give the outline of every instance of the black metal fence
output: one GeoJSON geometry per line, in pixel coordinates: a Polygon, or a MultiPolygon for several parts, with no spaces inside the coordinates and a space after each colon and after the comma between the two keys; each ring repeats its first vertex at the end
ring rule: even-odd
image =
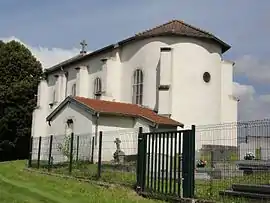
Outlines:
{"type": "MultiPolygon", "coordinates": [[[[195,187],[195,197],[201,199],[207,199],[216,200],[220,202],[247,202],[243,194],[243,184],[248,186],[252,185],[254,190],[244,189],[250,193],[257,191],[255,184],[261,187],[270,184],[270,120],[267,119],[263,120],[222,124],[214,125],[196,126],[195,137],[195,161],[188,157],[186,161],[193,162],[196,168],[194,173],[195,187]],[[232,195],[239,196],[231,200],[232,195]]],[[[110,182],[123,184],[130,186],[135,186],[137,182],[137,165],[137,161],[138,139],[138,131],[134,130],[124,130],[122,131],[102,132],[98,136],[92,135],[54,136],[32,138],[31,147],[32,148],[29,159],[29,166],[56,173],[70,175],[81,178],[92,179],[99,179],[110,182]]],[[[162,172],[162,157],[160,165],[158,160],[150,158],[149,166],[146,168],[146,186],[151,188],[157,188],[162,192],[162,178],[160,183],[152,180],[152,187],[151,187],[151,168],[161,167],[157,170],[162,172]],[[150,174],[148,175],[147,168],[150,168],[150,174]]],[[[168,171],[169,175],[172,173],[172,177],[178,177],[178,172],[183,173],[182,168],[176,164],[178,159],[177,156],[168,157],[170,167],[172,162],[172,172],[168,171]]],[[[159,139],[162,139],[163,133],[161,137],[157,136],[157,140],[152,147],[152,141],[145,143],[154,149],[153,153],[163,154],[162,147],[160,149],[159,139]]],[[[158,175],[162,177],[163,172],[159,173],[153,173],[152,177],[158,179],[158,175]]],[[[173,186],[172,190],[178,192],[178,182],[172,182],[172,186],[177,185],[174,190],[173,186]]],[[[267,197],[259,194],[260,197],[267,197]]],[[[189,145],[183,144],[184,147],[189,145]]],[[[146,161],[150,157],[146,157],[146,161]]]]}
{"type": "Polygon", "coordinates": [[[144,193],[149,193],[179,198],[183,197],[188,198],[194,198],[194,185],[195,143],[195,125],[190,130],[186,130],[162,132],[139,133],[138,149],[138,165],[137,182],[138,190],[144,193]]]}
{"type": "Polygon", "coordinates": [[[268,185],[270,178],[270,120],[267,119],[263,120],[222,124],[216,125],[196,126],[196,148],[195,157],[196,155],[195,190],[195,195],[200,198],[207,199],[216,200],[224,202],[248,202],[247,199],[252,196],[261,199],[262,197],[266,198],[264,195],[260,194],[254,185],[268,185]],[[233,197],[235,198],[233,200],[229,199],[233,197]],[[242,188],[246,185],[244,189],[242,188]],[[252,193],[251,195],[247,193],[252,193]]]}
{"type": "Polygon", "coordinates": [[[101,132],[100,131],[98,136],[89,134],[81,135],[72,134],[63,136],[59,135],[53,135],[46,137],[39,137],[31,138],[31,150],[30,150],[28,166],[32,168],[36,168],[41,170],[59,174],[74,176],[78,178],[85,179],[100,180],[132,186],[136,185],[136,171],[137,147],[138,131],[134,130],[119,130],[121,131],[101,132]]]}

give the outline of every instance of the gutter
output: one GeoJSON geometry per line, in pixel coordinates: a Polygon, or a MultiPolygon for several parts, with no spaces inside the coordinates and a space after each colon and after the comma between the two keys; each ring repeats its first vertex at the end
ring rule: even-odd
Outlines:
{"type": "Polygon", "coordinates": [[[96,117],[95,130],[95,147],[97,145],[98,131],[99,120],[100,116],[99,112],[97,112],[95,113],[96,117]]]}

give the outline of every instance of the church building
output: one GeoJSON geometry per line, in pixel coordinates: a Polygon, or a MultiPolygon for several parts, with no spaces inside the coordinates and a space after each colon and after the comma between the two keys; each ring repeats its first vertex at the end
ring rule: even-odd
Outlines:
{"type": "Polygon", "coordinates": [[[81,134],[89,133],[96,134],[99,130],[106,131],[143,127],[145,131],[189,128],[193,125],[217,124],[237,121],[237,101],[233,95],[233,69],[234,63],[223,59],[223,54],[230,49],[229,45],[210,33],[178,20],[174,20],[139,33],[133,36],[97,50],[87,53],[85,40],[81,43],[82,49],[78,55],[45,70],[46,78],[40,82],[38,91],[37,106],[33,113],[32,132],[32,137],[55,135],[62,135],[66,133],[66,127],[72,126],[73,132],[81,134]]]}

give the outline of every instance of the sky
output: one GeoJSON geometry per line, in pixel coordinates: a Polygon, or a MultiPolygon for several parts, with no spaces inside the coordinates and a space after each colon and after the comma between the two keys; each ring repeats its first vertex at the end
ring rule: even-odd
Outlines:
{"type": "Polygon", "coordinates": [[[26,45],[41,62],[45,68],[76,55],[80,48],[79,42],[85,39],[88,45],[87,50],[95,50],[104,46],[111,44],[145,30],[173,19],[181,20],[212,33],[233,47],[224,54],[224,58],[235,62],[234,81],[234,94],[240,98],[239,107],[239,120],[250,120],[270,118],[270,47],[269,37],[270,33],[270,1],[266,0],[198,0],[118,0],[114,1],[106,0],[75,0],[48,0],[44,1],[30,0],[25,1],[19,0],[0,0],[0,7],[0,39],[7,41],[15,39],[26,45]]]}

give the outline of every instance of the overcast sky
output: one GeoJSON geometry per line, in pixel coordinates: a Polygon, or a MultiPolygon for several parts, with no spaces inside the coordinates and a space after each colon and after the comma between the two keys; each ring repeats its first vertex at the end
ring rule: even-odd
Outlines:
{"type": "Polygon", "coordinates": [[[7,40],[16,39],[29,47],[42,63],[45,68],[73,56],[78,53],[79,43],[83,38],[87,41],[89,50],[93,50],[118,41],[144,30],[166,22],[172,19],[179,19],[213,33],[233,47],[225,54],[225,58],[236,62],[234,79],[235,83],[234,93],[241,98],[239,105],[239,120],[245,120],[262,119],[270,116],[270,57],[270,44],[269,40],[270,34],[270,1],[266,0],[189,0],[138,0],[134,1],[128,0],[97,0],[48,0],[44,1],[34,0],[0,0],[0,7],[0,39],[7,40]]]}

